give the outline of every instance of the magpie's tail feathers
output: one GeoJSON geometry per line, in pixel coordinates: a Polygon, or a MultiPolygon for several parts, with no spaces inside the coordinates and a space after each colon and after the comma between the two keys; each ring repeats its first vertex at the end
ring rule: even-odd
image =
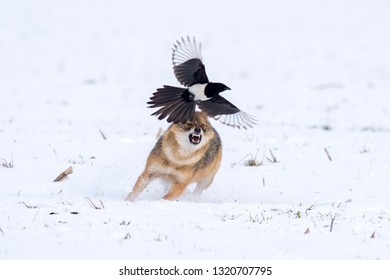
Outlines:
{"type": "Polygon", "coordinates": [[[195,103],[193,102],[186,102],[182,101],[174,107],[167,120],[168,122],[179,123],[183,123],[183,124],[188,121],[192,121],[194,117],[195,109],[195,103]]]}
{"type": "Polygon", "coordinates": [[[163,85],[165,86],[163,88],[159,88],[158,87],[157,92],[153,93],[153,95],[147,103],[148,104],[150,105],[149,108],[153,108],[165,106],[171,103],[182,99],[182,95],[183,93],[186,89],[185,88],[181,88],[163,85]]]}
{"type": "Polygon", "coordinates": [[[156,116],[161,120],[167,117],[167,121],[169,122],[178,123],[184,123],[189,120],[192,121],[194,116],[195,108],[195,104],[194,102],[188,103],[186,103],[180,100],[171,103],[164,106],[152,114],[156,116]]]}
{"type": "Polygon", "coordinates": [[[158,110],[156,112],[152,113],[152,116],[157,116],[159,120],[165,119],[166,117],[171,115],[171,113],[175,111],[176,105],[177,107],[180,103],[181,102],[177,100],[176,102],[173,102],[169,104],[167,104],[162,107],[158,110]]]}
{"type": "Polygon", "coordinates": [[[195,106],[195,102],[190,102],[186,101],[183,97],[183,92],[187,89],[174,87],[164,85],[164,88],[159,88],[153,95],[147,103],[150,105],[149,108],[153,108],[162,107],[153,113],[151,114],[157,116],[161,120],[167,117],[167,122],[180,123],[178,122],[184,123],[189,120],[192,120],[194,116],[195,106]]]}

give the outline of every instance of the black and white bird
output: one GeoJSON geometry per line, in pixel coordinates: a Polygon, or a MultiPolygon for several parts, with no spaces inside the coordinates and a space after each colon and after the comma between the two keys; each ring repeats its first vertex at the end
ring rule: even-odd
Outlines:
{"type": "Polygon", "coordinates": [[[209,82],[202,59],[201,50],[201,44],[198,45],[194,37],[192,41],[188,35],[186,40],[183,38],[174,45],[172,56],[173,67],[174,73],[177,79],[185,88],[176,87],[164,85],[163,88],[158,88],[148,103],[150,108],[161,108],[152,114],[157,116],[160,120],[166,118],[168,122],[179,123],[183,123],[193,120],[196,107],[207,114],[208,116],[218,120],[225,124],[233,127],[242,128],[252,127],[256,122],[254,118],[241,110],[220,95],[220,93],[231,88],[221,83],[209,82]]]}

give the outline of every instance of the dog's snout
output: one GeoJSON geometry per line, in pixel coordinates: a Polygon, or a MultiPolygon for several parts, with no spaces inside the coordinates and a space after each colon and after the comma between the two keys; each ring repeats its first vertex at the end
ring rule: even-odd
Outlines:
{"type": "Polygon", "coordinates": [[[194,131],[196,134],[200,134],[201,133],[201,129],[199,128],[195,128],[194,131]]]}

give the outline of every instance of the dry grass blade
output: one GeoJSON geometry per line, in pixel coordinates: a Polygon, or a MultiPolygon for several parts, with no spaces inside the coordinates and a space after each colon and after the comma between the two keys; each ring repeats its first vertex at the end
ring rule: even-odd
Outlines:
{"type": "Polygon", "coordinates": [[[23,204],[26,208],[31,209],[35,209],[39,207],[35,205],[31,205],[24,203],[26,202],[18,202],[18,204],[23,204]]]}
{"type": "MultiPolygon", "coordinates": [[[[88,201],[92,208],[97,209],[98,210],[103,208],[96,206],[96,204],[94,204],[90,198],[86,197],[87,202],[88,201]]],[[[102,205],[103,206],[102,202],[100,201],[102,205]]]]}
{"type": "Polygon", "coordinates": [[[53,182],[58,182],[62,180],[67,176],[73,172],[73,168],[71,166],[67,168],[67,169],[57,176],[56,180],[55,178],[53,182]]]}
{"type": "Polygon", "coordinates": [[[269,149],[270,154],[272,158],[271,159],[267,157],[265,158],[272,163],[278,163],[278,161],[274,154],[273,153],[271,149],[269,149]]]}

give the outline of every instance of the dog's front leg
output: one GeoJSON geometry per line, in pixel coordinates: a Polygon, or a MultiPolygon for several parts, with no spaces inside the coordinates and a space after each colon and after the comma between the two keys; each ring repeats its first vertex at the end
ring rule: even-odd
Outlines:
{"type": "Polygon", "coordinates": [[[179,197],[184,191],[187,186],[188,186],[189,182],[175,182],[174,184],[169,191],[163,198],[164,199],[169,200],[173,200],[179,197]]]}
{"type": "Polygon", "coordinates": [[[146,187],[154,178],[154,174],[150,172],[148,171],[150,170],[144,170],[142,174],[138,177],[137,181],[134,186],[132,190],[128,195],[126,200],[130,201],[134,201],[135,199],[146,187]]]}
{"type": "Polygon", "coordinates": [[[203,178],[203,179],[198,181],[197,184],[196,189],[195,187],[194,193],[195,195],[200,196],[202,192],[210,186],[213,181],[214,177],[215,176],[208,176],[210,177],[203,178]]]}

